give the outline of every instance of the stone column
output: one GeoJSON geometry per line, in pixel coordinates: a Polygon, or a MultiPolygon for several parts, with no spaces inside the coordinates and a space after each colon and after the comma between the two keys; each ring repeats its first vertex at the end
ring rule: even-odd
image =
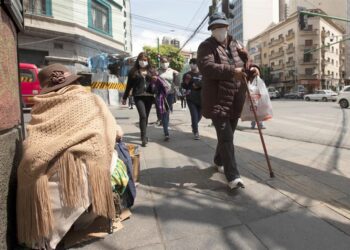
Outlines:
{"type": "Polygon", "coordinates": [[[13,249],[16,239],[16,170],[19,163],[22,143],[21,122],[21,111],[19,98],[17,48],[17,31],[12,20],[5,11],[3,5],[0,5],[0,83],[0,202],[0,249],[13,249]]]}

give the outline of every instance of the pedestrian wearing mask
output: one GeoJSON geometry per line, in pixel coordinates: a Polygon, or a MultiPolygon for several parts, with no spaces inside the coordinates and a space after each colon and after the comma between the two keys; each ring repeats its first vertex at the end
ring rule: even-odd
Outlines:
{"type": "Polygon", "coordinates": [[[197,60],[193,57],[190,61],[190,66],[191,70],[189,72],[185,73],[183,77],[182,88],[184,91],[191,116],[192,131],[194,135],[194,140],[200,140],[198,128],[198,124],[200,121],[202,116],[201,111],[201,101],[202,75],[199,71],[197,64],[197,60]]]}
{"type": "Polygon", "coordinates": [[[218,141],[214,159],[214,163],[217,167],[219,172],[223,172],[227,179],[229,188],[234,189],[238,187],[244,187],[243,181],[240,177],[235,157],[233,138],[236,127],[244,104],[247,88],[244,84],[244,76],[254,77],[260,74],[257,66],[250,64],[244,64],[248,58],[248,54],[241,44],[231,36],[227,34],[229,24],[224,13],[215,13],[210,17],[208,29],[212,32],[212,36],[201,43],[198,49],[198,54],[197,61],[199,69],[203,76],[202,87],[202,113],[205,118],[211,119],[215,128],[218,141]]]}
{"type": "Polygon", "coordinates": [[[166,141],[170,139],[168,130],[169,122],[169,115],[171,111],[172,113],[173,111],[173,104],[175,100],[175,85],[178,85],[178,71],[175,70],[169,67],[170,63],[167,57],[162,57],[161,60],[161,66],[159,70],[159,76],[170,86],[170,90],[166,97],[167,103],[168,103],[170,112],[168,112],[162,114],[162,123],[164,131],[168,131],[165,135],[165,139],[166,141]]]}
{"type": "Polygon", "coordinates": [[[135,105],[137,109],[139,116],[139,125],[141,134],[141,138],[142,146],[145,147],[148,142],[147,131],[148,119],[151,108],[154,101],[155,90],[152,87],[150,70],[152,69],[150,61],[148,57],[145,52],[141,52],[138,56],[133,67],[130,71],[128,75],[128,79],[126,89],[123,96],[122,100],[122,104],[125,105],[130,92],[132,89],[132,94],[134,98],[135,105]]]}

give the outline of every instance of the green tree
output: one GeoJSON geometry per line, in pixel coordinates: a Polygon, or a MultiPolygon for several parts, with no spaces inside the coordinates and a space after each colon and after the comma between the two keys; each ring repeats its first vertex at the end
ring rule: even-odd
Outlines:
{"type": "MultiPolygon", "coordinates": [[[[185,59],[181,54],[177,53],[178,51],[179,50],[175,47],[170,45],[160,45],[159,50],[160,57],[165,56],[169,59],[170,63],[170,67],[180,72],[182,69],[184,65],[185,59]]],[[[158,66],[158,48],[156,47],[145,46],[143,49],[148,55],[150,58],[153,66],[158,66]]]]}

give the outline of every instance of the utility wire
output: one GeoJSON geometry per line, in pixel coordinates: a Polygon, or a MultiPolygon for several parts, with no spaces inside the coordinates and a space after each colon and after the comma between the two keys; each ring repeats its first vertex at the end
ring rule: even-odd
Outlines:
{"type": "Polygon", "coordinates": [[[204,22],[206,21],[209,16],[209,12],[204,18],[202,21],[193,33],[186,41],[182,46],[177,52],[178,53],[180,53],[182,50],[187,44],[198,32],[203,26],[204,22]]]}

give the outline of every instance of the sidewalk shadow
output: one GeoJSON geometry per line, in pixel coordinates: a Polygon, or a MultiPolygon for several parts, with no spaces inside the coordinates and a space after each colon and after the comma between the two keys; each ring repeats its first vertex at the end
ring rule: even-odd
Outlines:
{"type": "MultiPolygon", "coordinates": [[[[155,127],[148,127],[151,138],[151,142],[156,143],[179,154],[179,158],[184,156],[188,159],[184,165],[180,163],[176,165],[172,164],[173,167],[164,167],[164,162],[160,162],[158,165],[150,166],[146,169],[142,169],[141,174],[153,177],[162,176],[162,179],[148,183],[144,183],[155,187],[166,188],[181,187],[188,183],[193,183],[197,189],[212,190],[225,193],[230,193],[226,187],[225,178],[211,178],[215,175],[216,171],[212,166],[212,158],[214,155],[214,145],[216,145],[216,140],[212,138],[202,136],[201,141],[196,141],[192,139],[192,134],[174,130],[171,132],[172,138],[169,142],[162,141],[162,129],[155,127]],[[195,165],[199,161],[208,163],[207,164],[195,165]],[[187,164],[191,161],[191,165],[187,164]],[[206,151],[201,153],[202,150],[206,151]]],[[[294,171],[296,175],[301,177],[300,186],[296,186],[280,185],[280,183],[273,183],[268,174],[266,162],[264,154],[240,147],[236,147],[236,155],[239,169],[243,177],[252,181],[264,183],[271,186],[276,185],[281,190],[298,195],[302,195],[311,200],[317,200],[323,202],[330,202],[329,197],[323,197],[319,195],[311,196],[306,192],[303,192],[303,176],[313,179],[318,186],[313,188],[314,193],[320,187],[328,188],[344,194],[344,199],[349,201],[341,204],[337,203],[338,207],[350,210],[350,181],[347,177],[333,173],[329,171],[325,171],[270,156],[271,164],[275,171],[276,176],[275,180],[280,180],[279,176],[283,175],[285,171],[294,171]]],[[[131,134],[133,138],[135,138],[135,134],[131,134]]],[[[152,154],[157,154],[157,152],[152,152],[152,154]]],[[[131,140],[130,142],[138,142],[131,140]]],[[[167,155],[164,155],[165,160],[167,155]]]]}

